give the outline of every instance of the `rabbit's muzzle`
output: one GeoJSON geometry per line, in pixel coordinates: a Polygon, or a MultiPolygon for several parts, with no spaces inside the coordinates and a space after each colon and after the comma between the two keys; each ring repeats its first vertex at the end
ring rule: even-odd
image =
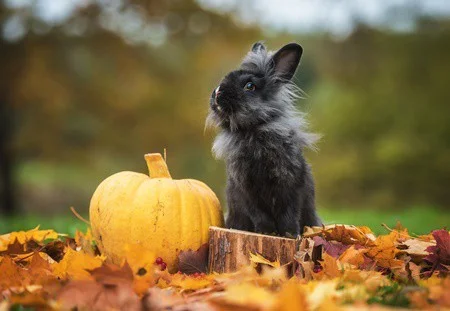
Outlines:
{"type": "Polygon", "coordinates": [[[211,108],[215,111],[221,112],[222,110],[221,106],[218,103],[218,99],[221,94],[220,89],[220,85],[215,89],[213,90],[210,101],[211,108]]]}

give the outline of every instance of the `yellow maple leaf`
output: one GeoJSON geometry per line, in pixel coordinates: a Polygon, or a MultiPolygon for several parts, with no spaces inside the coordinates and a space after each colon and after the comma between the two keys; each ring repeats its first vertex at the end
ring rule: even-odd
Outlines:
{"type": "Polygon", "coordinates": [[[259,264],[262,264],[270,266],[276,268],[280,267],[280,263],[279,259],[273,262],[265,258],[261,255],[257,253],[253,254],[255,253],[250,252],[250,262],[251,262],[253,267],[255,267],[259,264]]]}
{"type": "Polygon", "coordinates": [[[88,254],[83,251],[76,251],[69,247],[65,247],[65,255],[61,261],[52,265],[54,275],[60,278],[64,279],[66,278],[79,280],[82,279],[89,279],[91,274],[86,270],[91,270],[100,267],[105,259],[105,256],[92,256],[88,254]]]}
{"type": "Polygon", "coordinates": [[[27,231],[20,231],[8,233],[9,234],[0,235],[0,251],[4,251],[7,250],[8,246],[13,243],[17,240],[20,244],[24,244],[29,241],[33,240],[37,242],[40,242],[47,239],[55,239],[58,237],[58,233],[53,230],[39,230],[39,225],[35,228],[27,231]]]}

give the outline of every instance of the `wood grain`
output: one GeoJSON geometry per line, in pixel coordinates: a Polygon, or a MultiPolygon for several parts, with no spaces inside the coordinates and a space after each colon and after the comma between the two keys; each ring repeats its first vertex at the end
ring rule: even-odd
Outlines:
{"type": "Polygon", "coordinates": [[[249,232],[231,229],[227,229],[216,227],[209,227],[209,237],[209,272],[224,273],[233,272],[237,270],[242,266],[246,266],[250,264],[250,252],[260,254],[265,258],[271,261],[280,260],[281,265],[285,265],[293,262],[296,249],[296,240],[287,238],[272,236],[249,232]]]}

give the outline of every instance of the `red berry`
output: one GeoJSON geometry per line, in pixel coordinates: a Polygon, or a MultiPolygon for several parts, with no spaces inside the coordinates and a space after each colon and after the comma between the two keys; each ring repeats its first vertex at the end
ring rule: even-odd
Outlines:
{"type": "Polygon", "coordinates": [[[322,271],[323,267],[322,269],[322,266],[318,265],[315,265],[313,269],[314,274],[315,273],[319,273],[318,272],[322,271]]]}
{"type": "Polygon", "coordinates": [[[160,265],[164,262],[162,258],[161,257],[157,257],[155,261],[156,264],[160,265]]]}
{"type": "Polygon", "coordinates": [[[164,271],[167,267],[166,263],[162,262],[160,265],[161,270],[164,271]]]}

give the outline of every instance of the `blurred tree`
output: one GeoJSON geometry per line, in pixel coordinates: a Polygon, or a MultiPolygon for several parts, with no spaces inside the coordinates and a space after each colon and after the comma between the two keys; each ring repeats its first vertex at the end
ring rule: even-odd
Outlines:
{"type": "MultiPolygon", "coordinates": [[[[236,66],[253,42],[266,36],[269,47],[275,48],[295,39],[306,48],[297,79],[310,96],[308,100],[300,102],[302,109],[310,110],[313,127],[324,135],[318,154],[310,154],[318,185],[319,201],[328,206],[343,205],[401,205],[422,203],[445,206],[450,203],[446,194],[449,182],[448,110],[449,90],[448,86],[450,28],[446,21],[424,20],[415,33],[384,32],[362,27],[342,41],[325,34],[303,36],[281,33],[272,36],[255,27],[244,26],[231,16],[205,10],[194,1],[73,1],[68,14],[51,19],[38,5],[40,1],[24,1],[19,8],[0,4],[0,18],[3,22],[3,37],[0,41],[0,69],[1,137],[2,185],[10,185],[14,175],[20,188],[3,191],[2,203],[18,194],[18,206],[31,210],[53,210],[74,205],[80,210],[87,208],[90,195],[101,180],[119,170],[146,171],[141,155],[168,147],[168,159],[173,176],[190,177],[206,181],[223,199],[224,175],[223,163],[214,161],[210,152],[212,136],[204,136],[204,124],[210,91],[224,74],[236,66]]],[[[1,203],[11,210],[15,205],[1,203]]]]}
{"type": "Polygon", "coordinates": [[[448,86],[450,67],[450,28],[447,23],[441,23],[438,33],[434,27],[420,27],[416,33],[406,34],[392,34],[361,27],[346,40],[340,43],[325,40],[316,50],[321,56],[316,58],[320,83],[315,86],[315,97],[312,104],[314,121],[325,134],[320,154],[314,160],[321,197],[328,202],[341,205],[360,205],[369,203],[378,206],[404,206],[414,204],[431,204],[444,207],[449,205],[448,192],[450,169],[448,162],[450,155],[449,135],[450,93],[448,86]]]}
{"type": "MultiPolygon", "coordinates": [[[[207,97],[221,75],[234,63],[259,35],[259,30],[252,28],[242,30],[227,17],[202,10],[194,1],[134,1],[121,3],[100,2],[77,6],[65,21],[47,21],[37,14],[34,6],[4,10],[3,20],[21,15],[24,37],[3,38],[2,44],[21,49],[24,53],[0,58],[0,68],[13,61],[25,68],[20,71],[13,71],[8,79],[3,79],[17,113],[17,123],[13,146],[19,166],[15,168],[22,186],[20,192],[21,203],[28,209],[48,210],[55,206],[63,207],[74,204],[85,208],[89,196],[101,179],[121,168],[142,169],[142,154],[169,148],[169,160],[173,162],[173,171],[181,170],[181,175],[204,179],[212,173],[201,166],[206,155],[212,160],[209,154],[210,139],[198,139],[203,133],[203,122],[207,109],[207,97]]],[[[213,177],[212,185],[219,189],[222,180],[213,177]]]]}

